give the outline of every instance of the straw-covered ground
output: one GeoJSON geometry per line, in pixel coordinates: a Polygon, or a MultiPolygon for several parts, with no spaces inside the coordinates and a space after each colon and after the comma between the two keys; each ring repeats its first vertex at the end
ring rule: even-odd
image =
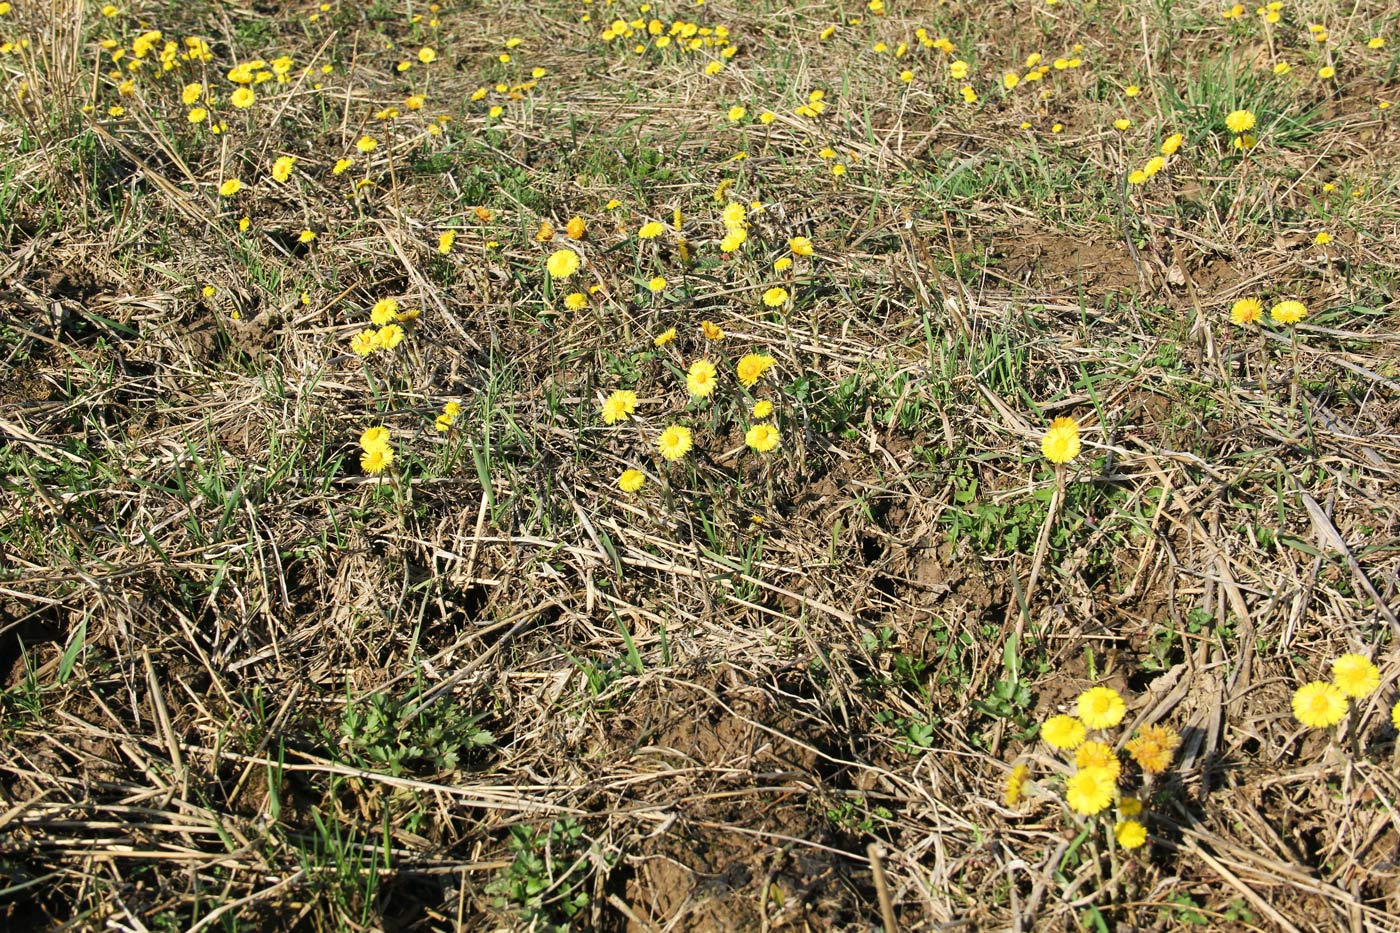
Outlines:
{"type": "Polygon", "coordinates": [[[16,0],[0,3],[0,679],[0,926],[14,930],[471,930],[1400,929],[1400,854],[1395,706],[1400,558],[1400,126],[1400,17],[1386,0],[1294,2],[1231,10],[1202,0],[895,3],[545,0],[331,3],[16,0]]]}

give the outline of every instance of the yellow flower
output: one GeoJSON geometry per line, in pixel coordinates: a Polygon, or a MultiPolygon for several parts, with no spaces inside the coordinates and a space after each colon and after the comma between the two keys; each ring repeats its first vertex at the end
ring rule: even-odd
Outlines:
{"type": "Polygon", "coordinates": [[[182,102],[187,106],[192,105],[198,101],[204,92],[204,88],[201,83],[195,82],[186,85],[182,92],[182,102]]]}
{"type": "Polygon", "coordinates": [[[460,416],[462,408],[460,403],[456,401],[449,401],[444,404],[443,413],[454,419],[460,416]]]}
{"type": "Polygon", "coordinates": [[[246,232],[249,228],[251,224],[250,218],[246,216],[239,219],[238,225],[240,232],[246,232]]]}
{"type": "Polygon", "coordinates": [[[1391,715],[1392,724],[1397,731],[1400,731],[1400,701],[1397,701],[1393,708],[1392,706],[1391,715]]]}
{"type": "Polygon", "coordinates": [[[381,327],[375,336],[375,341],[382,349],[391,350],[398,346],[405,337],[405,331],[399,324],[393,323],[381,327]]]}
{"type": "Polygon", "coordinates": [[[730,121],[737,122],[741,120],[746,116],[747,112],[746,108],[741,105],[735,105],[729,109],[727,116],[730,121]]]}
{"type": "Polygon", "coordinates": [[[566,296],[564,300],[565,305],[569,310],[576,311],[583,310],[588,304],[588,296],[582,292],[573,292],[566,296]]]}
{"type": "Polygon", "coordinates": [[[425,65],[434,62],[437,56],[433,48],[425,46],[421,48],[417,54],[418,60],[425,65]]]}
{"type": "Polygon", "coordinates": [[[1333,238],[1328,231],[1319,231],[1313,239],[1314,245],[1326,245],[1331,243],[1333,238]]]}
{"type": "Polygon", "coordinates": [[[746,387],[752,387],[766,372],[770,368],[776,364],[776,359],[770,356],[750,353],[741,358],[736,366],[736,374],[740,383],[746,387]]]}
{"type": "Polygon", "coordinates": [[[645,474],[638,470],[634,469],[628,469],[623,471],[618,478],[617,483],[618,487],[624,492],[629,493],[634,493],[641,489],[645,483],[646,479],[645,474]]]}
{"type": "Polygon", "coordinates": [[[206,285],[201,289],[201,294],[206,298],[213,298],[217,293],[217,288],[212,285],[206,285]]]}
{"type": "Polygon", "coordinates": [[[652,221],[644,224],[639,230],[637,236],[641,239],[654,239],[660,236],[666,229],[663,223],[652,221]]]}
{"type": "Polygon", "coordinates": [[[790,296],[786,289],[776,286],[765,291],[762,297],[763,304],[771,308],[776,308],[781,306],[787,302],[790,296]]]}
{"type": "Polygon", "coordinates": [[[1165,159],[1161,156],[1154,156],[1147,161],[1142,170],[1147,177],[1151,177],[1162,171],[1165,167],[1165,159]]]}
{"type": "Polygon", "coordinates": [[[1160,151],[1163,156],[1170,156],[1176,153],[1180,148],[1184,140],[1183,134],[1176,133],[1167,137],[1160,147],[1160,151]]]}
{"type": "Polygon", "coordinates": [[[761,419],[769,417],[773,411],[773,407],[772,402],[766,399],[763,399],[756,402],[751,410],[751,414],[754,419],[761,419]]]}
{"type": "Polygon", "coordinates": [[[1128,183],[1134,185],[1143,185],[1149,180],[1149,176],[1144,170],[1134,170],[1129,175],[1127,179],[1128,183]]]}
{"type": "Polygon", "coordinates": [[[1318,77],[1325,80],[1335,77],[1336,72],[1334,66],[1328,65],[1320,68],[1317,73],[1318,77]]]}
{"type": "Polygon", "coordinates": [[[648,281],[648,289],[654,294],[658,294],[664,291],[667,285],[667,280],[662,276],[657,275],[648,281]]]}
{"type": "Polygon", "coordinates": [[[1123,848],[1129,850],[1138,848],[1146,842],[1147,836],[1146,829],[1139,821],[1129,819],[1115,823],[1114,834],[1119,845],[1123,848]]]}
{"type": "Polygon", "coordinates": [[[966,61],[960,60],[954,60],[949,67],[949,72],[951,77],[956,80],[964,80],[967,76],[969,72],[969,65],[966,61]]]}
{"type": "Polygon", "coordinates": [[[438,242],[438,249],[439,253],[446,255],[450,252],[454,244],[457,235],[455,231],[451,230],[446,230],[439,235],[438,242]]]}
{"type": "Polygon", "coordinates": [[[1302,725],[1311,728],[1327,728],[1341,721],[1348,711],[1348,701],[1345,693],[1338,687],[1331,683],[1316,681],[1305,684],[1297,689],[1292,698],[1292,710],[1295,717],[1302,725]]]}
{"type": "Polygon", "coordinates": [[[575,216],[567,222],[565,231],[568,237],[575,240],[580,240],[585,236],[586,230],[586,224],[582,218],[575,216]]]}
{"type": "Polygon", "coordinates": [[[701,329],[705,338],[714,341],[719,341],[725,338],[725,331],[717,325],[708,320],[701,321],[701,329]]]}
{"type": "Polygon", "coordinates": [[[1241,109],[1230,112],[1225,119],[1226,126],[1232,133],[1243,134],[1254,128],[1257,122],[1254,114],[1248,110],[1241,109]]]}
{"type": "Polygon", "coordinates": [[[392,448],[387,445],[381,448],[363,451],[360,460],[361,466],[365,473],[375,475],[381,473],[393,463],[394,455],[392,448]]]}
{"type": "Polygon", "coordinates": [[[223,182],[219,190],[220,195],[224,197],[232,197],[242,190],[243,184],[240,179],[232,178],[223,182]]]}
{"type": "Polygon", "coordinates": [[[779,272],[784,272],[792,266],[793,262],[792,257],[788,256],[783,256],[774,261],[774,271],[779,272]]]}
{"type": "Polygon", "coordinates": [[[907,84],[912,82],[915,76],[913,71],[907,69],[900,72],[899,77],[901,81],[907,84]]]}
{"type": "Polygon", "coordinates": [[[677,461],[684,457],[693,447],[692,435],[690,429],[679,425],[671,425],[665,429],[658,439],[658,449],[664,458],[671,461],[677,461]]]}
{"type": "Polygon", "coordinates": [[[297,158],[290,156],[281,156],[274,161],[271,171],[271,175],[274,180],[279,183],[285,183],[290,177],[297,158]]]}
{"type": "Polygon", "coordinates": [[[445,433],[453,426],[455,419],[446,413],[443,413],[436,416],[435,421],[435,428],[438,432],[445,433]]]}
{"type": "Polygon", "coordinates": [[[1116,787],[1116,778],[1108,769],[1100,767],[1090,767],[1078,771],[1068,779],[1066,786],[1066,801],[1073,810],[1086,816],[1096,814],[1109,807],[1112,803],[1116,787]]]}
{"type": "Polygon", "coordinates": [[[1362,654],[1349,653],[1341,656],[1332,663],[1333,684],[1349,697],[1356,699],[1364,698],[1376,690],[1380,683],[1380,673],[1378,667],[1362,654]]]}
{"type": "Polygon", "coordinates": [[[1141,91],[1140,86],[1134,85],[1128,85],[1124,90],[1125,95],[1130,98],[1134,98],[1140,95],[1141,91]]]}
{"type": "Polygon", "coordinates": [[[814,253],[814,247],[811,240],[805,236],[796,236],[789,240],[789,248],[792,253],[797,256],[812,256],[814,253]]]}
{"type": "Polygon", "coordinates": [[[1086,730],[1084,723],[1072,716],[1061,714],[1050,718],[1041,726],[1041,737],[1054,748],[1061,750],[1074,750],[1085,740],[1086,730]]]}
{"type": "Polygon", "coordinates": [[[305,244],[312,242],[318,237],[315,231],[308,229],[304,229],[299,235],[298,240],[300,243],[305,244]]]}
{"type": "Polygon", "coordinates": [[[1277,324],[1295,324],[1307,315],[1307,308],[1302,302],[1295,300],[1286,300],[1273,306],[1270,311],[1270,316],[1277,324]]]}
{"type": "Polygon", "coordinates": [[[778,447],[781,439],[778,429],[769,423],[761,423],[750,427],[746,433],[745,440],[747,446],[760,453],[767,453],[778,447]]]}
{"type": "Polygon", "coordinates": [[[617,390],[610,394],[602,406],[602,419],[608,426],[627,419],[635,412],[638,401],[635,392],[628,390],[617,390]]]}
{"type": "Polygon", "coordinates": [[[1368,40],[1366,48],[1374,50],[1381,49],[1386,46],[1386,38],[1377,36],[1368,40]]]}
{"type": "Polygon", "coordinates": [[[359,438],[359,444],[362,450],[368,451],[386,448],[390,446],[391,439],[389,430],[382,426],[375,426],[366,429],[359,438]]]}
{"type": "Polygon", "coordinates": [[[1126,712],[1126,706],[1122,697],[1117,691],[1109,687],[1094,687],[1083,692],[1079,697],[1077,703],[1077,710],[1080,720],[1090,729],[1102,729],[1117,726],[1122,720],[1126,712]]]}
{"type": "Polygon", "coordinates": [[[1180,745],[1181,739],[1178,733],[1169,726],[1148,725],[1143,727],[1135,738],[1125,744],[1125,749],[1146,773],[1159,773],[1166,770],[1170,765],[1175,751],[1180,745]]]}
{"type": "Polygon", "coordinates": [[[1143,809],[1143,805],[1139,799],[1132,797],[1122,797],[1119,801],[1118,810],[1121,816],[1125,818],[1133,818],[1139,815],[1143,809]]]}
{"type": "Polygon", "coordinates": [[[687,388],[693,396],[701,398],[707,397],[712,394],[717,385],[716,369],[712,363],[703,359],[697,359],[691,365],[687,373],[687,388]]]}
{"type": "Polygon", "coordinates": [[[1115,129],[1121,132],[1124,132],[1131,128],[1132,124],[1131,120],[1124,118],[1114,120],[1113,125],[1115,129]]]}
{"type": "Polygon", "coordinates": [[[398,306],[396,299],[390,298],[384,298],[377,302],[371,309],[370,318],[375,325],[382,326],[393,322],[396,318],[398,306]]]}
{"type": "Polygon", "coordinates": [[[1281,76],[1287,74],[1292,70],[1292,66],[1287,61],[1280,61],[1273,66],[1272,70],[1273,74],[1281,76]]]}
{"type": "Polygon", "coordinates": [[[657,347],[661,347],[675,340],[677,336],[677,328],[671,327],[656,336],[653,341],[653,345],[657,347]]]}
{"type": "Polygon", "coordinates": [[[187,117],[188,122],[194,124],[198,124],[204,121],[208,117],[208,112],[205,108],[199,107],[195,107],[188,112],[187,117]]]}
{"type": "Polygon", "coordinates": [[[1004,87],[1008,90],[1014,89],[1021,81],[1020,76],[1014,72],[1006,72],[1003,77],[1002,82],[1004,87]]]}
{"type": "MultiPolygon", "coordinates": [[[[960,90],[961,95],[966,104],[975,104],[978,100],[978,96],[974,88],[969,85],[964,85],[960,90]]],[[[844,173],[844,167],[838,165],[832,169],[834,174],[842,174],[844,173]],[[842,168],[843,170],[841,173],[836,173],[834,168],[842,168]]]]}
{"type": "Polygon", "coordinates": [[[552,278],[561,279],[567,279],[580,269],[581,261],[579,256],[575,251],[566,248],[557,250],[550,254],[547,260],[547,271],[552,278]]]}
{"type": "Polygon", "coordinates": [[[1085,741],[1075,751],[1075,764],[1080,769],[1095,767],[1101,767],[1111,771],[1116,780],[1121,771],[1121,761],[1111,747],[1104,743],[1096,741],[1085,741]]]}
{"type": "Polygon", "coordinates": [[[371,136],[365,135],[359,138],[355,144],[358,151],[366,154],[375,150],[378,146],[378,141],[371,136]]]}
{"type": "Polygon", "coordinates": [[[1024,795],[1024,791],[1029,775],[1029,769],[1026,764],[1020,763],[1013,767],[1006,780],[1004,795],[1004,802],[1007,807],[1014,807],[1018,805],[1024,795]]]}
{"type": "Polygon", "coordinates": [[[255,93],[249,87],[240,87],[234,91],[230,97],[230,103],[236,108],[241,109],[245,109],[252,106],[256,99],[255,93]]]}
{"type": "Polygon", "coordinates": [[[1236,301],[1232,306],[1230,314],[1233,323],[1242,326],[1257,322],[1262,315],[1262,302],[1256,298],[1245,298],[1236,301]]]}
{"type": "Polygon", "coordinates": [[[342,158],[337,160],[332,170],[332,175],[338,175],[342,174],[354,165],[354,159],[342,158]]]}
{"type": "Polygon", "coordinates": [[[1052,421],[1041,442],[1041,448],[1044,455],[1051,463],[1064,464],[1072,460],[1079,454],[1081,447],[1077,422],[1067,417],[1061,417],[1052,421]]]}

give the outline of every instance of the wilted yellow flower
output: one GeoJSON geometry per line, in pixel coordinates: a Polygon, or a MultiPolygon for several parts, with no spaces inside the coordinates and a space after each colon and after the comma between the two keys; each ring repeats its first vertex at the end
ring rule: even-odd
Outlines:
{"type": "Polygon", "coordinates": [[[1004,795],[1004,802],[1007,807],[1014,807],[1018,805],[1024,795],[1024,791],[1029,775],[1029,768],[1024,762],[1013,767],[1006,780],[1004,795]]]}
{"type": "Polygon", "coordinates": [[[717,325],[708,320],[701,321],[701,329],[705,338],[714,341],[719,341],[725,338],[725,331],[717,325]]]}
{"type": "Polygon", "coordinates": [[[1117,755],[1111,747],[1104,743],[1096,741],[1085,741],[1075,749],[1075,763],[1078,768],[1101,767],[1111,771],[1116,780],[1121,771],[1122,764],[1117,755]]]}
{"type": "Polygon", "coordinates": [[[1114,727],[1122,721],[1126,712],[1126,705],[1120,694],[1112,688],[1100,686],[1088,689],[1079,696],[1077,703],[1078,718],[1090,729],[1101,729],[1114,727]]]}
{"type": "Polygon", "coordinates": [[[580,258],[576,252],[568,248],[556,250],[547,258],[547,271],[551,277],[559,279],[567,279],[579,270],[581,263],[580,258]]]}
{"type": "Polygon", "coordinates": [[[618,478],[617,485],[623,492],[630,493],[636,492],[642,488],[646,480],[645,474],[638,470],[634,469],[628,469],[623,471],[618,478]]]}
{"type": "Polygon", "coordinates": [[[627,419],[635,412],[638,402],[635,392],[628,390],[618,390],[611,393],[602,405],[602,419],[608,426],[627,419]]]}
{"type": "Polygon", "coordinates": [[[1143,809],[1143,804],[1138,798],[1130,797],[1121,797],[1119,801],[1118,808],[1119,814],[1125,818],[1133,818],[1139,815],[1143,809]]]}
{"type": "Polygon", "coordinates": [[[1041,448],[1046,459],[1055,464],[1064,464],[1072,460],[1079,454],[1081,447],[1078,424],[1073,418],[1061,417],[1052,421],[1041,442],[1041,448]]]}
{"type": "Polygon", "coordinates": [[[1125,744],[1125,749],[1146,773],[1159,773],[1166,770],[1171,764],[1172,758],[1181,741],[1180,735],[1169,726],[1148,725],[1139,730],[1139,734],[1125,744]]]}
{"type": "Polygon", "coordinates": [[[1066,785],[1066,801],[1073,810],[1084,815],[1094,815],[1108,808],[1112,803],[1116,787],[1116,778],[1110,770],[1102,767],[1089,767],[1078,771],[1069,778],[1066,785]]]}
{"type": "Polygon", "coordinates": [[[1231,321],[1237,325],[1244,326],[1258,321],[1262,315],[1262,304],[1259,299],[1250,297],[1237,300],[1231,307],[1231,321]]]}
{"type": "Polygon", "coordinates": [[[1294,716],[1303,725],[1312,728],[1327,728],[1341,721],[1347,712],[1348,702],[1346,694],[1335,684],[1317,681],[1306,684],[1297,689],[1293,695],[1291,705],[1294,716]]]}
{"type": "Polygon", "coordinates": [[[1123,848],[1129,850],[1138,848],[1146,842],[1147,836],[1146,829],[1139,821],[1129,819],[1115,823],[1114,834],[1119,845],[1123,848]]]}
{"type": "Polygon", "coordinates": [[[1271,317],[1276,323],[1292,325],[1296,323],[1305,317],[1308,312],[1306,307],[1302,302],[1295,300],[1285,300],[1274,305],[1269,312],[1271,317]]]}
{"type": "Polygon", "coordinates": [[[1225,119],[1226,126],[1232,133],[1243,134],[1254,128],[1257,122],[1254,114],[1250,110],[1241,109],[1230,112],[1225,119]]]}
{"type": "Polygon", "coordinates": [[[708,397],[713,392],[717,385],[717,372],[713,364],[703,359],[697,359],[691,365],[687,373],[687,387],[691,394],[700,398],[708,397]]]}
{"type": "Polygon", "coordinates": [[[1367,697],[1378,688],[1380,683],[1380,672],[1377,666],[1363,655],[1352,653],[1341,655],[1332,664],[1333,682],[1346,696],[1356,699],[1367,697]]]}
{"type": "Polygon", "coordinates": [[[658,439],[658,448],[663,458],[674,462],[682,458],[693,448],[693,441],[690,429],[679,425],[671,425],[665,429],[658,439]]]}
{"type": "Polygon", "coordinates": [[[1040,731],[1041,737],[1054,748],[1062,750],[1074,750],[1084,741],[1086,733],[1085,725],[1079,720],[1072,716],[1061,714],[1052,717],[1043,724],[1040,731]]]}

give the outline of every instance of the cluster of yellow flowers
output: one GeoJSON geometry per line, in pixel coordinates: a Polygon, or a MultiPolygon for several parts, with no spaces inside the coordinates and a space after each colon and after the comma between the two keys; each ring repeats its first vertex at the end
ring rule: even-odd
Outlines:
{"type": "MultiPolygon", "coordinates": [[[[1262,318],[1263,305],[1260,299],[1253,297],[1246,297],[1233,302],[1230,312],[1232,323],[1241,326],[1257,323],[1262,318]]],[[[1278,302],[1270,310],[1270,318],[1276,323],[1283,325],[1293,325],[1308,315],[1308,309],[1303,302],[1291,299],[1278,302]]]]}
{"type": "Polygon", "coordinates": [[[381,300],[374,305],[370,313],[371,322],[377,327],[363,329],[351,337],[351,350],[361,357],[367,357],[379,350],[393,350],[405,339],[406,333],[403,324],[415,320],[419,315],[419,310],[398,311],[398,301],[390,297],[381,300]]]}
{"type": "Polygon", "coordinates": [[[383,472],[393,463],[395,455],[391,442],[390,431],[384,426],[375,426],[367,429],[360,435],[359,442],[361,453],[360,464],[365,473],[375,475],[383,472]]]}
{"type": "MultiPolygon", "coordinates": [[[[1291,704],[1294,717],[1306,727],[1322,729],[1334,726],[1345,718],[1352,702],[1370,696],[1380,686],[1380,670],[1371,660],[1360,654],[1347,653],[1332,661],[1332,681],[1315,681],[1304,684],[1294,692],[1291,704]]],[[[1400,730],[1400,701],[1392,710],[1392,718],[1400,730]]]]}
{"type": "MultiPolygon", "coordinates": [[[[1064,800],[1071,810],[1085,817],[1099,815],[1117,803],[1118,814],[1112,830],[1116,841],[1128,850],[1145,844],[1148,832],[1140,818],[1143,808],[1140,796],[1123,795],[1119,789],[1124,777],[1124,763],[1109,743],[1089,734],[1119,727],[1127,713],[1124,698],[1110,687],[1094,687],[1083,692],[1076,701],[1076,715],[1061,714],[1051,717],[1041,727],[1041,738],[1055,750],[1074,753],[1072,770],[1065,782],[1064,800]]],[[[1146,725],[1123,746],[1129,758],[1142,771],[1142,791],[1150,790],[1152,778],[1169,768],[1181,740],[1177,732],[1167,725],[1146,725]]],[[[1030,776],[1029,767],[1023,763],[1014,767],[1006,782],[1004,799],[1007,806],[1017,806],[1027,791],[1030,776]]]]}
{"type": "MultiPolygon", "coordinates": [[[[729,41],[730,31],[725,25],[703,26],[693,21],[675,20],[668,24],[654,17],[641,16],[630,20],[614,19],[601,30],[598,37],[605,43],[632,42],[631,51],[638,56],[646,53],[649,48],[660,51],[677,50],[683,53],[692,53],[717,49],[720,57],[709,62],[705,70],[712,75],[723,69],[723,63],[736,55],[739,49],[729,41]]],[[[645,14],[651,13],[651,4],[643,4],[638,12],[645,14]]],[[[585,13],[582,18],[585,23],[591,22],[591,14],[585,13]]]]}
{"type": "Polygon", "coordinates": [[[1180,133],[1173,133],[1164,140],[1159,149],[1160,154],[1152,157],[1139,169],[1132,171],[1127,178],[1130,185],[1143,185],[1167,167],[1168,161],[1178,152],[1184,141],[1184,136],[1180,133]]]}

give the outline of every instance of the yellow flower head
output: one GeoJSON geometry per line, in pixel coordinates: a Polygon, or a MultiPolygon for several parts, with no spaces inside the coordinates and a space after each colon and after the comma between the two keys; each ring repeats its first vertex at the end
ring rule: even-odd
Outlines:
{"type": "Polygon", "coordinates": [[[751,411],[751,416],[755,419],[763,419],[769,417],[773,411],[773,407],[772,402],[766,399],[762,399],[755,403],[751,411]]]}
{"type": "Polygon", "coordinates": [[[1262,304],[1259,299],[1250,297],[1238,300],[1233,304],[1230,312],[1232,323],[1242,326],[1257,322],[1262,315],[1262,304]]]}
{"type": "Polygon", "coordinates": [[[439,235],[438,242],[438,252],[446,256],[450,252],[455,242],[457,235],[455,231],[451,230],[446,230],[439,235]]]}
{"type": "Polygon", "coordinates": [[[1176,133],[1167,137],[1160,147],[1160,151],[1163,156],[1170,156],[1176,153],[1180,148],[1184,141],[1184,134],[1176,133]]]}
{"type": "Polygon", "coordinates": [[[1341,656],[1332,663],[1333,684],[1349,697],[1359,699],[1368,696],[1378,688],[1380,683],[1380,672],[1377,666],[1361,654],[1349,653],[1341,656]]]}
{"type": "Polygon", "coordinates": [[[1256,116],[1249,110],[1242,109],[1233,111],[1226,116],[1225,123],[1228,129],[1234,134],[1244,134],[1256,126],[1256,116]]]}
{"type": "Polygon", "coordinates": [[[1391,711],[1391,720],[1393,725],[1397,731],[1400,731],[1400,701],[1397,701],[1391,711]]]}
{"type": "Polygon", "coordinates": [[[1054,748],[1061,750],[1073,750],[1083,743],[1086,733],[1085,725],[1078,719],[1072,716],[1061,714],[1050,718],[1042,725],[1040,733],[1043,739],[1054,748]]]}
{"type": "Polygon", "coordinates": [[[671,461],[677,461],[684,457],[693,447],[693,441],[690,429],[679,425],[671,425],[665,429],[658,439],[657,443],[659,451],[664,458],[671,461]]]}
{"type": "Polygon", "coordinates": [[[706,339],[713,341],[719,341],[724,339],[725,335],[725,331],[717,325],[708,320],[701,321],[701,330],[706,339]]]}
{"type": "Polygon", "coordinates": [[[586,232],[586,224],[582,218],[575,216],[570,219],[566,225],[566,233],[568,237],[575,240],[579,240],[583,238],[586,232]]]}
{"type": "Polygon", "coordinates": [[[1117,691],[1109,687],[1094,687],[1083,692],[1079,697],[1077,703],[1077,711],[1080,719],[1089,729],[1103,729],[1117,726],[1125,716],[1126,708],[1124,700],[1117,691]]]}
{"type": "Polygon", "coordinates": [[[637,234],[640,239],[654,239],[660,236],[666,229],[665,225],[656,221],[651,221],[642,225],[637,234]]]}
{"type": "Polygon", "coordinates": [[[955,60],[949,64],[949,73],[952,78],[956,80],[965,80],[969,72],[969,65],[966,61],[960,60],[955,60]]]}
{"type": "Polygon", "coordinates": [[[1066,802],[1076,812],[1087,816],[1096,814],[1106,809],[1112,804],[1116,788],[1116,778],[1110,769],[1099,767],[1088,767],[1078,771],[1069,778],[1066,785],[1066,802]]]}
{"type": "Polygon", "coordinates": [[[745,436],[746,445],[759,453],[767,453],[779,446],[781,438],[778,429],[769,423],[760,423],[749,428],[745,436]]]}
{"type": "Polygon", "coordinates": [[[1139,815],[1143,809],[1143,804],[1138,798],[1130,797],[1121,797],[1118,806],[1118,810],[1121,816],[1125,818],[1133,818],[1139,815]]]}
{"type": "Polygon", "coordinates": [[[677,336],[677,328],[671,327],[656,336],[653,341],[653,345],[657,347],[661,347],[674,341],[677,336]]]}
{"type": "Polygon", "coordinates": [[[1306,306],[1302,302],[1294,300],[1286,300],[1273,306],[1270,311],[1270,316],[1278,324],[1294,324],[1306,316],[1308,312],[1306,306]]]}
{"type": "Polygon", "coordinates": [[[378,141],[374,138],[365,134],[359,138],[356,143],[357,150],[366,154],[375,150],[378,146],[378,141]]]}
{"type": "Polygon", "coordinates": [[[351,338],[351,348],[353,352],[362,357],[367,357],[379,348],[375,340],[376,331],[372,329],[363,329],[351,338]]]}
{"type": "Polygon", "coordinates": [[[243,184],[240,179],[232,178],[223,182],[219,190],[220,195],[224,197],[232,197],[242,190],[243,184]]]}
{"type": "Polygon", "coordinates": [[[648,283],[648,289],[654,294],[658,294],[664,291],[668,283],[664,276],[654,276],[648,283]]]}
{"type": "Polygon", "coordinates": [[[389,430],[383,426],[373,426],[365,430],[359,438],[359,446],[365,451],[384,449],[390,446],[391,439],[389,430]]]}
{"type": "Polygon", "coordinates": [[[717,384],[716,369],[712,363],[703,359],[697,359],[691,365],[687,374],[687,386],[692,395],[701,398],[706,397],[712,394],[717,384]]]}
{"type": "Polygon", "coordinates": [[[201,83],[195,82],[186,85],[182,92],[182,102],[187,106],[192,105],[198,101],[204,92],[204,88],[201,83]]]}
{"type": "Polygon", "coordinates": [[[635,392],[628,390],[617,390],[610,394],[602,406],[602,420],[607,424],[612,425],[619,421],[626,420],[635,412],[638,402],[635,392]]]}
{"type": "Polygon", "coordinates": [[[433,48],[424,46],[420,49],[417,55],[418,60],[425,65],[430,64],[436,60],[437,54],[433,48]]]}
{"type": "Polygon", "coordinates": [[[332,175],[338,175],[342,174],[354,165],[354,159],[342,158],[337,160],[332,169],[332,175]]]}
{"type": "Polygon", "coordinates": [[[1128,850],[1135,849],[1141,846],[1146,842],[1147,836],[1146,830],[1142,823],[1130,819],[1116,823],[1114,829],[1115,838],[1121,847],[1128,850]]]}
{"type": "Polygon", "coordinates": [[[623,492],[630,493],[634,493],[641,489],[645,483],[646,479],[645,474],[638,470],[634,469],[627,469],[620,474],[617,481],[617,485],[623,492]]]}
{"type": "Polygon", "coordinates": [[[1135,762],[1147,773],[1159,773],[1166,770],[1170,765],[1175,751],[1179,746],[1181,741],[1180,735],[1169,726],[1150,725],[1142,727],[1137,736],[1125,744],[1125,749],[1135,762]]]}
{"type": "Polygon", "coordinates": [[[1054,419],[1042,439],[1041,448],[1044,455],[1050,462],[1057,464],[1067,463],[1072,460],[1079,454],[1081,447],[1078,424],[1074,419],[1066,417],[1054,419]]]}
{"type": "Polygon", "coordinates": [[[582,292],[573,292],[565,297],[564,302],[567,309],[574,311],[579,311],[584,309],[588,304],[588,296],[582,292]]]}
{"type": "Polygon", "coordinates": [[[391,465],[394,459],[394,453],[392,447],[386,446],[363,451],[360,458],[360,464],[365,473],[375,475],[381,473],[391,465]]]}
{"type": "Polygon", "coordinates": [[[298,235],[298,242],[304,244],[310,243],[316,239],[317,235],[315,231],[309,229],[305,229],[298,235]]]}
{"type": "Polygon", "coordinates": [[[554,251],[547,259],[547,270],[551,278],[566,279],[578,271],[581,264],[580,256],[573,250],[565,248],[554,251]]]}
{"type": "Polygon", "coordinates": [[[1100,767],[1111,771],[1116,779],[1121,772],[1121,762],[1114,750],[1107,744],[1096,741],[1085,741],[1075,749],[1075,763],[1080,770],[1092,767],[1100,767]]]}
{"type": "Polygon", "coordinates": [[[391,350],[398,346],[405,338],[405,331],[398,323],[392,323],[380,328],[375,337],[375,341],[381,349],[391,350]]]}
{"type": "Polygon", "coordinates": [[[779,286],[775,286],[765,291],[762,297],[763,303],[770,308],[776,308],[782,306],[788,301],[790,296],[786,289],[779,286]]]}
{"type": "Polygon", "coordinates": [[[736,375],[741,384],[747,387],[752,387],[766,372],[770,368],[776,364],[776,359],[770,356],[750,353],[740,359],[736,366],[736,375]]]}
{"type": "Polygon", "coordinates": [[[256,100],[256,95],[249,87],[240,87],[233,92],[230,97],[230,102],[235,108],[244,109],[251,107],[256,100]]]}
{"type": "Polygon", "coordinates": [[[803,236],[797,236],[789,239],[789,248],[794,255],[799,256],[812,256],[814,253],[814,247],[810,238],[803,236]]]}
{"type": "Polygon", "coordinates": [[[274,161],[271,170],[271,175],[274,180],[279,183],[285,183],[290,177],[297,158],[290,156],[281,156],[274,161]]]}
{"type": "Polygon", "coordinates": [[[370,319],[376,326],[383,326],[396,320],[398,303],[394,298],[384,298],[377,302],[370,311],[370,319]]]}
{"type": "Polygon", "coordinates": [[[1016,807],[1022,799],[1029,774],[1029,768],[1024,762],[1015,766],[1008,775],[1005,783],[1004,802],[1007,807],[1016,807]]]}
{"type": "Polygon", "coordinates": [[[1314,681],[1303,685],[1295,691],[1291,703],[1294,716],[1301,724],[1310,728],[1327,728],[1341,721],[1347,712],[1348,702],[1346,694],[1334,684],[1318,681],[1314,681]]]}

